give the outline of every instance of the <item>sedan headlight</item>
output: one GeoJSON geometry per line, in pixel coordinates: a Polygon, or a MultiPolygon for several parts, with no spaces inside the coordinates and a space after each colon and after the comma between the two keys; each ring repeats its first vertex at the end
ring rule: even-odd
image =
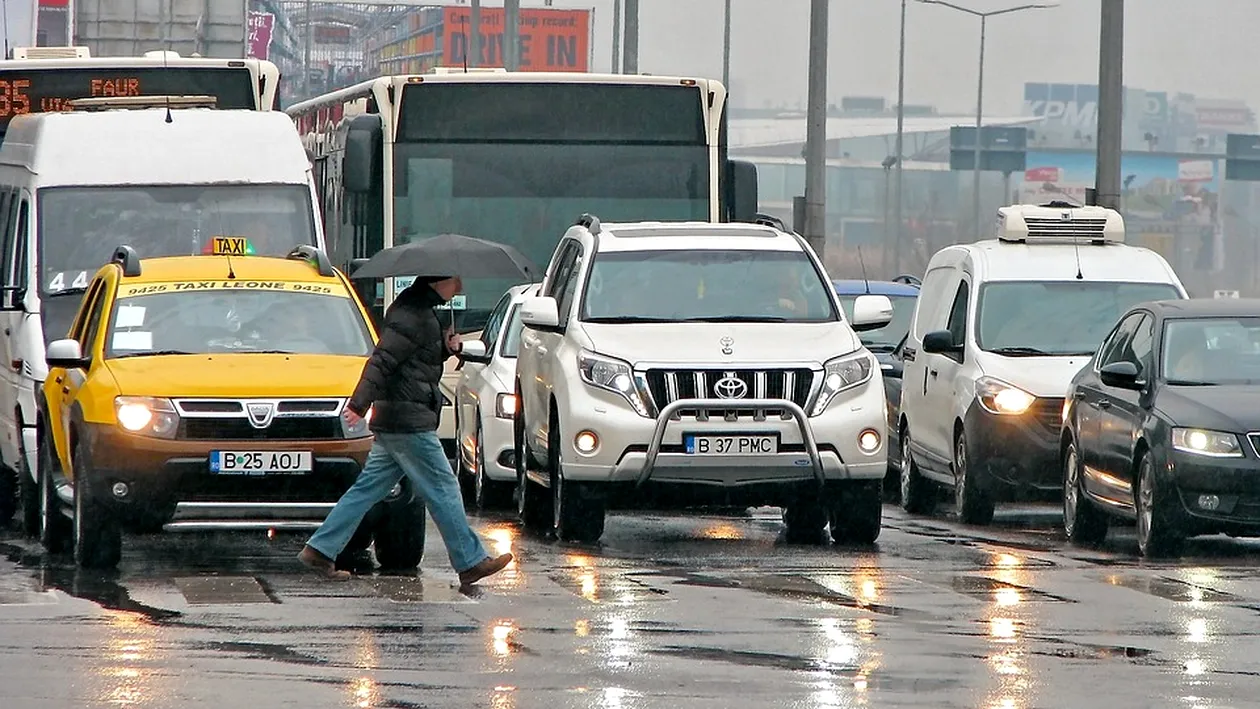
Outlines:
{"type": "Polygon", "coordinates": [[[828,361],[824,366],[824,376],[822,386],[810,416],[818,416],[826,409],[837,394],[861,385],[871,379],[875,366],[875,358],[868,352],[863,350],[858,353],[848,355],[828,361]]]}
{"type": "Polygon", "coordinates": [[[496,399],[496,417],[504,419],[513,419],[517,408],[517,399],[514,393],[498,393],[496,399]]]}
{"type": "Polygon", "coordinates": [[[578,369],[582,381],[593,387],[618,394],[624,398],[641,416],[650,417],[650,412],[635,382],[631,366],[626,362],[582,350],[578,356],[578,369]]]}
{"type": "Polygon", "coordinates": [[[365,415],[353,425],[348,424],[344,416],[339,417],[340,419],[344,438],[349,439],[364,438],[372,435],[369,427],[373,413],[373,408],[369,408],[365,415]]]}
{"type": "Polygon", "coordinates": [[[178,430],[179,416],[171,401],[165,398],[118,396],[115,400],[116,417],[120,427],[129,433],[173,440],[178,430]]]}
{"type": "Polygon", "coordinates": [[[983,409],[990,413],[1000,415],[1022,415],[1036,402],[1036,396],[1024,390],[992,377],[982,376],[976,382],[976,398],[983,409]]]}
{"type": "Polygon", "coordinates": [[[1233,433],[1199,429],[1175,427],[1172,431],[1171,436],[1174,449],[1182,452],[1213,457],[1240,457],[1244,455],[1238,437],[1233,433]]]}

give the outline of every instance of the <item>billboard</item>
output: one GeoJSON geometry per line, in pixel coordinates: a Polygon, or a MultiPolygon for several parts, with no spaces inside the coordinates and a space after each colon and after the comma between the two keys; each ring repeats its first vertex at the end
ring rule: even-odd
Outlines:
{"type": "MultiPolygon", "coordinates": [[[[573,10],[521,8],[519,12],[519,71],[588,72],[589,66],[591,25],[589,10],[573,10]]],[[[465,62],[471,29],[470,10],[467,6],[449,6],[444,8],[442,65],[459,66],[465,62]]],[[[480,67],[503,67],[504,9],[483,6],[480,11],[480,67]]]]}
{"type": "Polygon", "coordinates": [[[251,10],[248,14],[247,26],[248,58],[269,60],[275,22],[275,15],[271,13],[251,10]]]}

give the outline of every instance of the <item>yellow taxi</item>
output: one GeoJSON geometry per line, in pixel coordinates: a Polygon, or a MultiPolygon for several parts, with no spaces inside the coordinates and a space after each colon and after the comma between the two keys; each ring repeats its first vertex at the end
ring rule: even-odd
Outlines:
{"type": "MultiPolygon", "coordinates": [[[[313,246],[300,246],[286,257],[252,256],[244,238],[215,237],[211,254],[143,259],[126,245],[92,279],[67,337],[47,345],[49,373],[38,399],[38,470],[42,542],[53,553],[72,547],[77,564],[108,569],[120,561],[123,531],[304,530],[316,528],[361,471],[373,441],[365,421],[350,427],[341,416],[377,338],[368,314],[347,279],[313,246]]],[[[377,561],[388,568],[415,568],[424,547],[424,507],[403,482],[365,520],[346,553],[357,554],[374,542],[377,561]]]]}

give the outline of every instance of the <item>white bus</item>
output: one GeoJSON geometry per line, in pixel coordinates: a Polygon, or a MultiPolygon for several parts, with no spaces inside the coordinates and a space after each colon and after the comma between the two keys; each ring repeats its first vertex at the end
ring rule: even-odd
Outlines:
{"type": "Polygon", "coordinates": [[[183,57],[172,51],[149,51],[142,57],[91,57],[85,47],[14,48],[14,59],[0,60],[0,139],[4,135],[12,118],[22,114],[72,110],[71,101],[87,98],[118,98],[163,95],[214,96],[218,109],[278,110],[279,69],[271,62],[262,60],[183,57]]]}
{"type": "MultiPolygon", "coordinates": [[[[393,245],[450,232],[511,244],[544,269],[560,237],[586,211],[615,221],[658,220],[751,221],[756,217],[756,171],[751,164],[727,159],[726,90],[719,81],[681,77],[438,69],[429,74],[382,77],[294,105],[288,109],[314,158],[315,179],[322,195],[327,239],[335,262],[344,267],[393,245]]],[[[460,333],[479,332],[492,309],[513,281],[465,279],[466,295],[450,303],[460,333]]],[[[405,284],[392,280],[359,286],[378,317],[405,284]]],[[[453,458],[454,412],[449,407],[457,374],[448,371],[442,386],[446,401],[439,433],[453,458]]]]}

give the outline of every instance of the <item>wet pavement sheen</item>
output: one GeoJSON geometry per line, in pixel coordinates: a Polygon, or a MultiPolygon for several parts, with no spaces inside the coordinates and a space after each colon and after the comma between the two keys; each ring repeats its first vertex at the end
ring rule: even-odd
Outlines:
{"type": "Polygon", "coordinates": [[[1115,530],[1100,550],[1075,549],[1062,539],[1057,511],[1042,506],[1003,510],[990,528],[967,527],[944,518],[915,518],[886,506],[885,529],[876,549],[789,545],[783,542],[778,510],[758,510],[747,516],[633,514],[612,516],[601,546],[587,547],[523,536],[507,516],[474,518],[493,552],[513,551],[519,561],[472,592],[459,592],[434,528],[419,576],[366,576],[334,584],[303,573],[295,557],[304,537],[231,534],[127,537],[121,567],[110,575],[79,570],[12,532],[0,532],[0,707],[7,709],[85,707],[422,707],[639,709],[649,707],[957,707],[989,709],[1056,707],[1176,707],[1191,709],[1257,706],[1260,687],[1260,544],[1221,537],[1193,540],[1180,561],[1158,564],[1138,561],[1131,530],[1115,530]]]}

